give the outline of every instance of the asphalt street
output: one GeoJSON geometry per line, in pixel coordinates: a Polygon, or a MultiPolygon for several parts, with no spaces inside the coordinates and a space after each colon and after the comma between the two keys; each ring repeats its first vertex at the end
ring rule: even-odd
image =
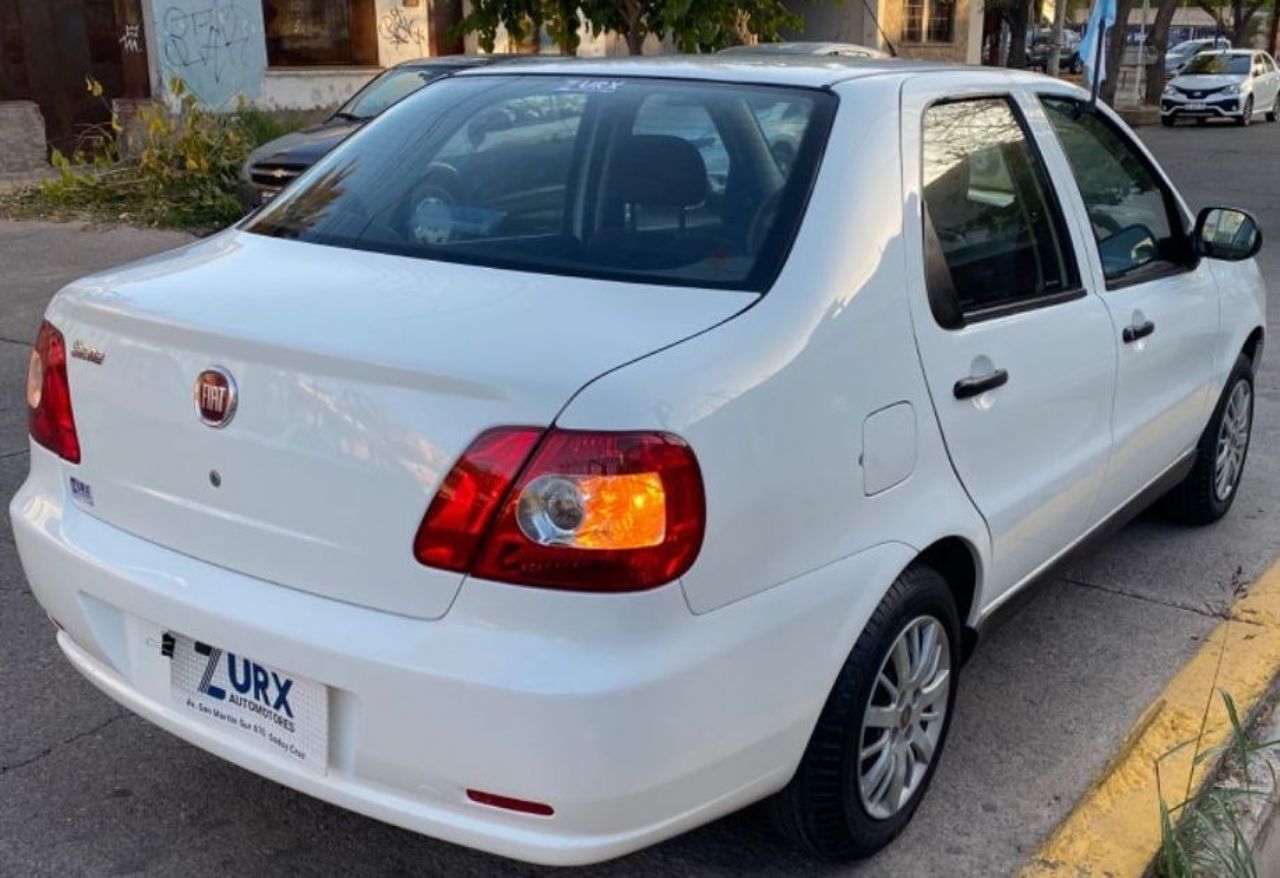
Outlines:
{"type": "MultiPolygon", "coordinates": [[[[1058,572],[1014,619],[986,642],[963,672],[958,710],[942,765],[914,823],[888,851],[859,866],[837,867],[809,860],[781,845],[754,811],[742,813],[627,858],[573,873],[582,876],[795,874],[869,876],[985,876],[1009,874],[1044,839],[1111,757],[1127,730],[1215,622],[1236,581],[1253,579],[1280,550],[1280,351],[1272,350],[1260,378],[1255,438],[1239,499],[1228,519],[1209,529],[1187,530],[1148,514],[1058,572]]],[[[6,520],[0,533],[0,875],[209,875],[257,873],[307,875],[542,875],[552,871],[506,861],[392,828],[288,790],[207,755],[117,707],[72,671],[55,646],[52,628],[25,586],[6,520]]],[[[28,469],[23,389],[26,353],[47,300],[61,285],[81,274],[176,245],[183,236],[127,229],[87,230],[65,225],[0,223],[0,496],[6,505],[28,469]]],[[[1244,129],[1217,126],[1141,130],[1194,209],[1211,203],[1245,207],[1280,238],[1280,176],[1267,170],[1280,142],[1280,123],[1244,129]]],[[[1264,271],[1280,294],[1280,240],[1260,255],[1264,271]]]]}

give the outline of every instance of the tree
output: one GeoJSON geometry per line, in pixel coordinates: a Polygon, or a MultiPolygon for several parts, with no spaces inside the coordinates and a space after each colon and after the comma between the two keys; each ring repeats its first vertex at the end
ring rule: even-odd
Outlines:
{"type": "Polygon", "coordinates": [[[1109,104],[1114,105],[1127,31],[1127,22],[1133,6],[1133,0],[1117,0],[1115,23],[1107,36],[1105,52],[1106,56],[1106,77],[1099,90],[1100,97],[1109,104]]]}
{"type": "Polygon", "coordinates": [[[473,0],[470,14],[460,24],[461,33],[475,32],[484,50],[492,51],[499,27],[504,27],[512,38],[520,42],[536,36],[544,28],[564,54],[574,54],[580,42],[580,30],[584,21],[594,35],[612,31],[624,38],[630,54],[639,55],[649,34],[670,35],[681,51],[712,51],[740,41],[745,34],[768,40],[777,39],[782,29],[801,26],[801,18],[786,7],[782,0],[473,0]]]}
{"type": "Polygon", "coordinates": [[[1165,57],[1168,46],[1169,30],[1174,13],[1180,0],[1160,0],[1155,19],[1148,40],[1151,50],[1146,68],[1144,102],[1151,105],[1158,105],[1165,81],[1165,57]]]}
{"type": "Polygon", "coordinates": [[[580,21],[577,11],[577,3],[554,0],[472,0],[470,13],[459,22],[458,29],[459,34],[476,33],[484,51],[493,52],[499,27],[505,29],[509,38],[519,44],[535,39],[544,28],[556,43],[562,54],[571,55],[575,53],[580,41],[580,21]]]}
{"type": "Polygon", "coordinates": [[[1264,6],[1268,5],[1268,0],[1197,0],[1197,5],[1211,16],[1221,30],[1228,33],[1234,45],[1243,46],[1248,43],[1254,23],[1255,16],[1264,6]]]}
{"type": "Polygon", "coordinates": [[[1032,0],[1017,0],[1012,8],[1010,45],[1007,66],[1014,68],[1026,68],[1026,51],[1027,33],[1032,12],[1032,0]]]}

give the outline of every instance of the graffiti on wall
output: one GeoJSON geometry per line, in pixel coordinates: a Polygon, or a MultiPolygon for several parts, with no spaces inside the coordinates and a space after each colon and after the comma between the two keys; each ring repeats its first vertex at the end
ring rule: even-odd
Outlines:
{"type": "Polygon", "coordinates": [[[427,37],[420,21],[410,18],[398,7],[392,7],[379,18],[378,31],[381,38],[396,47],[417,46],[420,52],[425,52],[427,37]]]}
{"type": "Polygon", "coordinates": [[[134,55],[141,54],[142,50],[141,26],[138,24],[126,24],[118,40],[122,53],[134,55]]]}
{"type": "Polygon", "coordinates": [[[201,101],[212,106],[229,105],[239,93],[251,97],[256,94],[265,72],[266,62],[261,3],[256,0],[155,0],[161,59],[165,79],[178,75],[201,101]]]}

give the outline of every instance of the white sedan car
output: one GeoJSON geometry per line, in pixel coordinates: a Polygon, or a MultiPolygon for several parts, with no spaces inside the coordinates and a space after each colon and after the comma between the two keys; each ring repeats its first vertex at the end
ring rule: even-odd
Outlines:
{"type": "Polygon", "coordinates": [[[300,791],[415,831],[524,860],[571,865],[619,856],[765,798],[791,840],[828,858],[864,857],[891,841],[917,809],[943,752],[963,660],[1002,608],[1073,547],[1160,496],[1187,523],[1211,523],[1233,505],[1248,449],[1265,311],[1257,226],[1241,211],[1210,207],[1196,218],[1125,124],[1073,86],[1029,73],[877,61],[737,59],[728,56],[485,68],[442,81],[396,105],[239,226],[185,248],[70,284],[52,300],[29,363],[31,473],[9,508],[23,568],[68,660],[109,697],[193,744],[300,791]],[[776,136],[798,138],[790,162],[774,157],[776,136]]]}
{"type": "Polygon", "coordinates": [[[1280,118],[1280,71],[1275,60],[1266,52],[1254,50],[1227,50],[1201,53],[1192,58],[1177,76],[1168,83],[1161,98],[1161,122],[1166,126],[1173,126],[1179,118],[1194,118],[1199,124],[1210,118],[1231,118],[1239,125],[1249,125],[1261,112],[1270,123],[1280,118]]]}

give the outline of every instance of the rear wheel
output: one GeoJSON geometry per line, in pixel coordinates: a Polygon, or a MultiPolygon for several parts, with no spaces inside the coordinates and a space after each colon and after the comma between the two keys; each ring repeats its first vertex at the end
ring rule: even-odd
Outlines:
{"type": "Polygon", "coordinates": [[[1234,501],[1242,477],[1251,437],[1254,395],[1252,363],[1242,355],[1237,360],[1225,389],[1198,444],[1196,460],[1192,470],[1181,484],[1171,492],[1167,499],[1170,510],[1177,518],[1187,524],[1202,525],[1217,521],[1225,515],[1234,501]]]}
{"type": "Polygon", "coordinates": [[[1266,114],[1266,120],[1269,122],[1276,122],[1280,117],[1280,94],[1277,94],[1276,98],[1273,102],[1271,109],[1266,114]]]}
{"type": "Polygon", "coordinates": [[[835,682],[796,774],[789,785],[768,803],[776,826],[795,844],[825,858],[843,860],[867,857],[886,845],[906,826],[926,792],[945,743],[956,693],[961,628],[954,599],[944,579],[929,567],[916,564],[898,577],[862,632],[835,682]]]}

